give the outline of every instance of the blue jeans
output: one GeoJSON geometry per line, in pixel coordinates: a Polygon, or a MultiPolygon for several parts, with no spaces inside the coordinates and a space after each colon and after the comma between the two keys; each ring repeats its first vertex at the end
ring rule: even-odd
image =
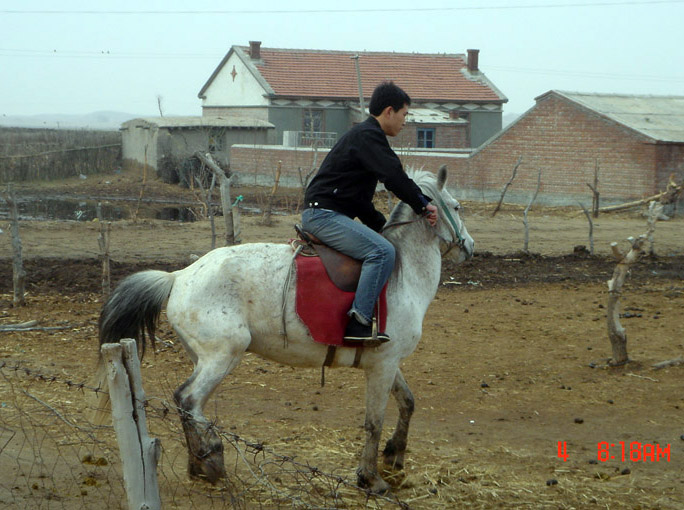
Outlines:
{"type": "Polygon", "coordinates": [[[304,229],[314,235],[327,245],[351,257],[363,261],[360,279],[349,315],[355,315],[360,322],[370,326],[373,314],[373,309],[378,298],[393,269],[395,260],[395,250],[393,245],[378,233],[361,223],[351,219],[347,216],[328,209],[310,208],[303,211],[302,216],[302,225],[304,229]]]}

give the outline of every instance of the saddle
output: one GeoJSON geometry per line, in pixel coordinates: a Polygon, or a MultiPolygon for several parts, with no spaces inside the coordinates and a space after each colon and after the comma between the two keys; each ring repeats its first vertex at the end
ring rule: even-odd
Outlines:
{"type": "Polygon", "coordinates": [[[295,223],[295,229],[300,238],[303,243],[303,250],[301,254],[305,256],[318,256],[320,259],[330,279],[335,285],[339,289],[346,292],[355,292],[357,287],[361,272],[362,265],[362,261],[353,258],[337,251],[324,244],[318,238],[302,229],[301,225],[295,223]]]}

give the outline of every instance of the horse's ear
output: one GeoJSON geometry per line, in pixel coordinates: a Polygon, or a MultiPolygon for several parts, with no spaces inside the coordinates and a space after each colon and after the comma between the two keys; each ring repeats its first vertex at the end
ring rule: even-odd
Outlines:
{"type": "Polygon", "coordinates": [[[437,185],[439,190],[441,191],[444,187],[446,183],[447,179],[447,169],[446,165],[442,165],[439,169],[438,172],[438,176],[437,185]]]}

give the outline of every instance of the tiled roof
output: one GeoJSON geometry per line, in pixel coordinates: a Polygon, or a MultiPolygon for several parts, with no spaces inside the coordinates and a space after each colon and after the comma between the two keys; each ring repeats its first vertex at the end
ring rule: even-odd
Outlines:
{"type": "MultiPolygon", "coordinates": [[[[385,80],[392,80],[406,91],[414,101],[465,102],[489,102],[499,103],[508,101],[485,77],[482,72],[468,73],[465,56],[461,54],[429,54],[373,52],[359,52],[359,59],[364,95],[368,99],[376,85],[385,80]]],[[[355,63],[352,58],[357,52],[300,50],[260,48],[261,59],[251,61],[277,96],[293,98],[315,98],[348,99],[358,98],[357,77],[355,63]]],[[[235,47],[242,51],[249,61],[249,49],[245,47],[235,47]]]]}
{"type": "Polygon", "coordinates": [[[553,90],[536,99],[555,93],[577,103],[657,141],[675,143],[684,143],[684,96],[663,96],[641,95],[607,94],[570,92],[553,90]]]}
{"type": "Polygon", "coordinates": [[[258,119],[233,116],[229,117],[215,116],[211,117],[191,116],[174,116],[170,117],[153,117],[137,118],[127,121],[122,124],[122,128],[137,127],[180,128],[197,128],[212,127],[235,128],[257,128],[259,129],[276,127],[274,125],[266,121],[258,119]]]}

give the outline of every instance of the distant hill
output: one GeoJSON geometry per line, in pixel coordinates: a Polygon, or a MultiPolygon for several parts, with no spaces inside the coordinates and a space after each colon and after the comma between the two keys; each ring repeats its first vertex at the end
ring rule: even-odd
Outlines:
{"type": "Polygon", "coordinates": [[[520,113],[504,113],[502,117],[502,127],[506,128],[505,127],[514,122],[520,117],[520,113]]]}
{"type": "Polygon", "coordinates": [[[25,115],[0,115],[0,126],[7,127],[39,128],[70,129],[118,130],[123,122],[141,116],[122,112],[104,111],[100,111],[87,114],[47,114],[25,115]]]}

